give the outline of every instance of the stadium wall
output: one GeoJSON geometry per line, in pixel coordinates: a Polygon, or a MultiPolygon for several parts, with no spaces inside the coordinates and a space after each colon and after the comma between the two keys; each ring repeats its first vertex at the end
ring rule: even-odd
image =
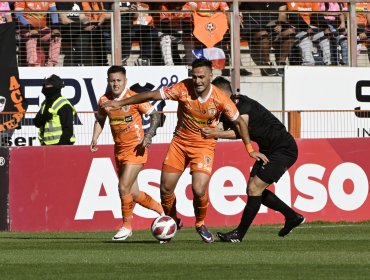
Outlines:
{"type": "MultiPolygon", "coordinates": [[[[119,226],[121,221],[120,204],[117,186],[118,180],[115,171],[112,145],[104,145],[95,153],[90,153],[88,146],[13,147],[9,148],[9,158],[5,157],[4,165],[9,169],[2,174],[9,174],[9,217],[7,228],[12,231],[82,231],[113,230],[119,226]]],[[[370,147],[366,138],[357,139],[297,139],[300,152],[297,162],[271,189],[289,205],[305,215],[308,222],[320,220],[333,222],[342,221],[356,222],[370,219],[370,199],[369,188],[370,168],[368,161],[370,154],[370,147]]],[[[229,226],[238,224],[246,199],[245,190],[248,178],[248,173],[254,161],[246,155],[242,142],[217,142],[215,163],[209,186],[210,205],[206,221],[209,226],[229,226]]],[[[140,173],[138,178],[140,188],[159,200],[159,188],[161,164],[167,150],[167,144],[155,144],[150,147],[150,156],[148,162],[140,173]]],[[[194,222],[191,188],[191,178],[188,168],[181,178],[176,189],[178,215],[183,219],[185,226],[193,226],[194,222]]],[[[156,214],[136,204],[134,212],[134,229],[147,229],[156,214]]],[[[262,206],[255,220],[255,224],[266,224],[283,223],[283,216],[262,206]]],[[[4,198],[0,209],[5,210],[4,198]]],[[[2,177],[2,194],[4,182],[2,177]]]]}

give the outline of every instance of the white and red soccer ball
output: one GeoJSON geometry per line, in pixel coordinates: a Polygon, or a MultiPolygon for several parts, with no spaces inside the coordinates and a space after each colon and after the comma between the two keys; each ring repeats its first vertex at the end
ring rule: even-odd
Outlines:
{"type": "Polygon", "coordinates": [[[151,227],[151,231],[153,235],[157,240],[162,241],[167,241],[174,237],[177,231],[177,225],[175,221],[169,216],[158,216],[152,223],[151,227]]]}

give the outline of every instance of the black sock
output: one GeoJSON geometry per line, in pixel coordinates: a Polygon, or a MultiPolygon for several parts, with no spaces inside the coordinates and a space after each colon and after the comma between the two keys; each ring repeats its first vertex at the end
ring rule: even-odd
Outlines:
{"type": "Polygon", "coordinates": [[[292,209],[280,199],[272,192],[267,189],[265,189],[262,194],[262,204],[266,206],[271,209],[272,209],[281,213],[285,216],[286,219],[294,218],[296,214],[296,212],[292,209]]]}
{"type": "Polygon", "coordinates": [[[237,229],[241,236],[243,238],[254,219],[260,208],[262,199],[262,196],[248,196],[247,204],[246,205],[239,225],[237,229]]]}

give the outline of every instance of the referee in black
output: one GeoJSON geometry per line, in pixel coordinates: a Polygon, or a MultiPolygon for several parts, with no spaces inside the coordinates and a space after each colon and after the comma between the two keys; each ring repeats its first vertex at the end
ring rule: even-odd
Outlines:
{"type": "MultiPolygon", "coordinates": [[[[216,86],[229,95],[236,105],[241,115],[247,124],[250,135],[250,139],[258,144],[260,153],[265,154],[269,161],[265,163],[261,160],[255,162],[251,171],[247,186],[248,199],[239,225],[236,229],[226,233],[216,233],[222,242],[241,242],[249,227],[252,223],[262,204],[272,209],[281,213],[285,216],[285,226],[279,231],[278,235],[283,237],[290,233],[293,229],[306,221],[304,217],[296,212],[281,200],[272,192],[267,189],[269,185],[279,180],[282,176],[295,162],[298,156],[298,149],[295,140],[282,123],[269,111],[258,102],[243,95],[232,95],[232,89],[229,81],[222,77],[218,77],[213,80],[212,84],[216,86]]],[[[234,129],[232,124],[225,118],[220,118],[223,125],[223,129],[217,128],[205,128],[202,132],[203,136],[207,138],[221,138],[232,139],[239,138],[234,129]]]]}

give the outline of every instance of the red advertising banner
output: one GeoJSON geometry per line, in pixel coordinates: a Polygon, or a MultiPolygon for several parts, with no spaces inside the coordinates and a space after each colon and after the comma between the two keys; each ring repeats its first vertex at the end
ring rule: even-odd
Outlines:
{"type": "MultiPolygon", "coordinates": [[[[88,146],[57,146],[53,147],[32,147],[10,148],[9,187],[10,231],[65,231],[114,230],[119,227],[121,222],[120,203],[117,186],[118,181],[115,171],[113,152],[113,146],[103,146],[95,153],[90,152],[88,146]]],[[[296,163],[277,183],[268,188],[273,191],[289,205],[305,216],[308,222],[317,220],[330,221],[361,221],[370,219],[370,206],[369,189],[370,167],[368,160],[370,153],[369,139],[330,139],[298,140],[299,157],[296,163]]],[[[229,226],[238,224],[245,204],[248,175],[253,162],[245,150],[241,142],[222,142],[217,144],[215,163],[209,185],[210,204],[206,221],[208,226],[229,226]]],[[[140,188],[159,200],[160,169],[168,144],[155,144],[150,147],[149,161],[140,173],[138,179],[140,188]]],[[[186,226],[194,226],[194,216],[192,202],[191,177],[187,169],[178,183],[176,190],[178,212],[186,226]]],[[[138,229],[149,228],[151,221],[156,217],[156,213],[135,205],[133,228],[138,229]]],[[[262,206],[255,220],[257,224],[284,223],[284,218],[281,214],[262,206]]]]}

